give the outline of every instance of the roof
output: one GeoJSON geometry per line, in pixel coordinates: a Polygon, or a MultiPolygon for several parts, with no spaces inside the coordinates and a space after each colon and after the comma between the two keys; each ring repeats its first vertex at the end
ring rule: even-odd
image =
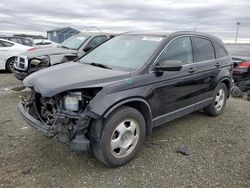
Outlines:
{"type": "Polygon", "coordinates": [[[126,32],[121,34],[126,35],[146,35],[157,36],[166,37],[171,35],[175,36],[176,35],[195,35],[205,37],[207,37],[216,41],[218,41],[218,42],[223,44],[222,40],[215,36],[207,33],[192,31],[180,31],[174,32],[158,31],[137,31],[139,32],[134,31],[132,32],[126,32]]]}
{"type": "Polygon", "coordinates": [[[126,32],[121,34],[124,35],[145,35],[160,36],[165,36],[165,37],[169,35],[170,33],[171,32],[159,31],[132,31],[130,32],[126,32]]]}
{"type": "Polygon", "coordinates": [[[81,32],[75,35],[80,35],[95,36],[105,35],[110,36],[114,36],[119,35],[115,33],[111,33],[99,32],[81,32]]]}
{"type": "Polygon", "coordinates": [[[55,32],[67,29],[69,29],[77,31],[79,31],[71,27],[64,27],[62,28],[58,28],[46,31],[49,32],[55,32]]]}

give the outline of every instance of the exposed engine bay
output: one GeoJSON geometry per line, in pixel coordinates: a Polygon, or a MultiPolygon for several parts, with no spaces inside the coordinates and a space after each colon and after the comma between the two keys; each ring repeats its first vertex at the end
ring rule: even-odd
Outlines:
{"type": "Polygon", "coordinates": [[[29,100],[24,102],[24,107],[27,112],[34,118],[42,123],[44,127],[48,130],[46,135],[49,137],[55,137],[61,142],[72,145],[72,150],[80,150],[84,149],[79,143],[75,144],[73,143],[75,139],[79,138],[82,140],[76,140],[76,142],[81,142],[84,140],[89,142],[89,140],[85,139],[88,133],[88,128],[92,119],[94,114],[90,114],[88,104],[102,88],[90,88],[74,91],[68,91],[50,98],[44,97],[40,94],[34,91],[33,91],[29,100]]]}

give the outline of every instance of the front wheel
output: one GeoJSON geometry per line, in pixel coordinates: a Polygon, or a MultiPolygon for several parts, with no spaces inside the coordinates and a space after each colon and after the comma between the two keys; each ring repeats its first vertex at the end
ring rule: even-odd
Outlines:
{"type": "Polygon", "coordinates": [[[226,85],[224,83],[220,83],[215,89],[213,98],[213,102],[211,104],[204,108],[205,113],[211,116],[216,116],[220,115],[223,111],[225,107],[227,99],[228,94],[228,90],[226,85]]]}
{"type": "Polygon", "coordinates": [[[123,106],[112,113],[104,122],[100,140],[101,141],[93,143],[93,151],[96,157],[102,162],[106,165],[112,167],[120,166],[132,160],[137,152],[140,148],[144,141],[145,136],[146,132],[146,124],[144,118],[141,113],[137,110],[133,108],[127,106],[123,106]]]}

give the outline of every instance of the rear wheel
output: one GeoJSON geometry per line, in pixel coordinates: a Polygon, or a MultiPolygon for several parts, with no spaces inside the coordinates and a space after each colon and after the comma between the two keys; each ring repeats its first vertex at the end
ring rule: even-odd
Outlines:
{"type": "Polygon", "coordinates": [[[6,63],[6,68],[9,72],[13,72],[14,69],[15,57],[11,57],[13,58],[9,58],[6,63]]]}
{"type": "Polygon", "coordinates": [[[211,116],[216,116],[220,115],[223,111],[225,107],[227,99],[228,93],[227,86],[223,83],[221,83],[216,87],[213,98],[213,102],[208,106],[204,108],[205,113],[211,116]]]}
{"type": "Polygon", "coordinates": [[[99,142],[95,142],[93,145],[93,150],[96,157],[107,166],[114,167],[122,165],[128,162],[133,159],[135,155],[141,146],[144,140],[146,132],[146,126],[144,118],[141,113],[137,110],[131,107],[123,106],[112,113],[104,122],[103,129],[101,133],[101,137],[99,142]]]}

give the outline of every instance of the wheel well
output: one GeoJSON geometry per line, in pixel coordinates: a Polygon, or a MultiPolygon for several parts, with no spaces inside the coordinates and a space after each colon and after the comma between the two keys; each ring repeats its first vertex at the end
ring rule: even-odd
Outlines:
{"type": "Polygon", "coordinates": [[[143,116],[146,122],[146,133],[150,135],[152,132],[152,116],[150,107],[144,102],[140,101],[127,101],[129,102],[122,103],[119,105],[115,106],[115,108],[111,108],[109,112],[105,112],[107,113],[102,117],[104,118],[94,119],[92,117],[90,125],[91,124],[92,124],[90,128],[90,134],[89,136],[92,140],[99,141],[101,134],[103,120],[109,116],[113,111],[122,106],[128,106],[137,109],[143,116]]]}
{"type": "Polygon", "coordinates": [[[133,101],[123,104],[124,105],[129,106],[138,110],[143,116],[146,122],[146,130],[147,134],[151,134],[152,132],[152,117],[151,112],[148,106],[144,103],[140,101],[133,101]]]}
{"type": "Polygon", "coordinates": [[[223,83],[227,86],[228,94],[228,99],[230,95],[231,84],[229,80],[227,79],[223,80],[222,83],[223,83]]]}

